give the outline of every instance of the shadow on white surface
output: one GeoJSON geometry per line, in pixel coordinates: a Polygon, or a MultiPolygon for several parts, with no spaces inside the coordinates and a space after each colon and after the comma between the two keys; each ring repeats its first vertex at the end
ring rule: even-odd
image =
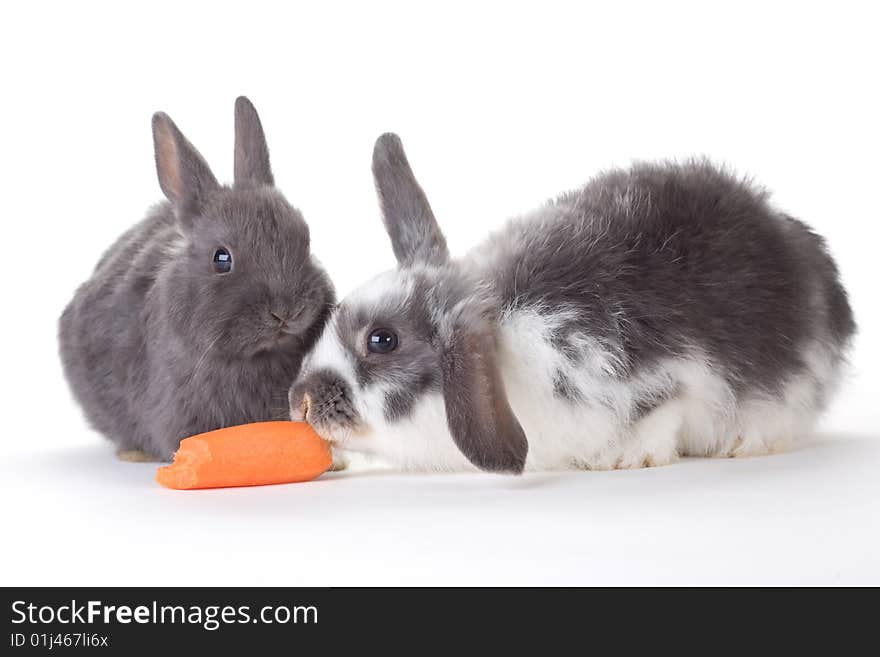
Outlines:
{"type": "Polygon", "coordinates": [[[158,464],[119,463],[107,444],[61,449],[9,459],[2,467],[7,502],[4,523],[14,530],[1,571],[7,584],[205,584],[339,585],[344,584],[789,584],[879,583],[880,509],[880,440],[865,435],[823,434],[785,454],[751,459],[686,459],[672,466],[632,471],[541,473],[509,478],[483,474],[405,474],[379,471],[331,473],[307,484],[185,492],[164,490],[152,480],[158,464]]]}

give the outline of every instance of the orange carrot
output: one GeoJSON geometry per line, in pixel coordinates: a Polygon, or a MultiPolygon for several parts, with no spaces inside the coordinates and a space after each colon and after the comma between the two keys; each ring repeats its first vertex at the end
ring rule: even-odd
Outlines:
{"type": "Polygon", "coordinates": [[[249,486],[307,481],[315,478],[331,467],[332,459],[329,445],[318,436],[308,424],[300,422],[275,421],[240,425],[199,434],[182,440],[171,465],[158,468],[156,479],[162,486],[175,489],[186,489],[249,486]]]}

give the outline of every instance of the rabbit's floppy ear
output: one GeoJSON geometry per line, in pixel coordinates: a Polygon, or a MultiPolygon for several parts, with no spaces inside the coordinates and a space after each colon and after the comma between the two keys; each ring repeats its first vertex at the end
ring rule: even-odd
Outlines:
{"type": "Polygon", "coordinates": [[[521,426],[510,407],[497,364],[495,336],[488,322],[472,318],[460,318],[453,329],[450,342],[443,351],[441,368],[447,421],[453,440],[465,456],[476,466],[487,471],[519,474],[523,471],[528,451],[528,442],[521,426]]]}
{"type": "Polygon", "coordinates": [[[401,141],[397,135],[388,132],[377,139],[373,152],[372,171],[382,210],[384,223],[391,240],[393,249],[399,264],[404,267],[415,263],[444,264],[449,257],[446,241],[438,225],[424,192],[416,180],[406,157],[401,141]]]}
{"type": "Polygon", "coordinates": [[[235,102],[235,140],[234,163],[234,184],[238,186],[261,185],[274,186],[274,179],[271,169],[268,148],[260,119],[252,103],[245,96],[239,96],[235,102]]]}
{"type": "Polygon", "coordinates": [[[208,194],[219,187],[216,179],[202,156],[183,135],[171,119],[165,113],[157,112],[152,119],[152,124],[157,172],[160,186],[167,198],[174,203],[183,214],[194,214],[198,211],[208,194]]]}

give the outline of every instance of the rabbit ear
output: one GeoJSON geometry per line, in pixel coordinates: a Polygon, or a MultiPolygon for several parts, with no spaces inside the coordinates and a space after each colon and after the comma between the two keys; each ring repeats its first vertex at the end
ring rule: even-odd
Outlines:
{"type": "Polygon", "coordinates": [[[388,132],[378,138],[374,147],[372,167],[375,182],[382,210],[384,223],[391,240],[394,252],[399,264],[405,266],[416,263],[443,264],[449,257],[446,241],[437,223],[424,192],[415,179],[398,136],[388,132]]]}
{"type": "Polygon", "coordinates": [[[152,124],[157,172],[160,186],[166,197],[185,213],[196,213],[209,194],[220,186],[202,156],[183,135],[171,119],[165,113],[157,112],[152,119],[152,124]]]}
{"type": "Polygon", "coordinates": [[[236,99],[235,106],[235,141],[234,164],[234,182],[236,186],[265,185],[274,186],[274,178],[270,167],[269,152],[261,122],[254,106],[246,97],[241,96],[236,99]]]}
{"type": "Polygon", "coordinates": [[[452,341],[443,354],[441,367],[447,422],[454,441],[465,456],[476,466],[487,471],[519,474],[523,471],[528,450],[527,439],[521,426],[510,407],[496,362],[495,338],[490,326],[485,322],[472,319],[453,329],[452,341]]]}

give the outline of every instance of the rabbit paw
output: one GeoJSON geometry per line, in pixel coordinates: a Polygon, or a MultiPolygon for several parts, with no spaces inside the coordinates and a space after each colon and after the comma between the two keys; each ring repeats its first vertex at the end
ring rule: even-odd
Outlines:
{"type": "Polygon", "coordinates": [[[757,438],[751,439],[741,435],[736,437],[732,444],[724,455],[730,458],[744,458],[777,454],[786,451],[791,441],[790,437],[783,437],[775,440],[767,441],[757,438]]]}
{"type": "Polygon", "coordinates": [[[115,456],[121,461],[128,462],[139,462],[143,463],[150,462],[159,462],[159,459],[150,454],[138,449],[118,449],[115,456]]]}
{"type": "Polygon", "coordinates": [[[349,460],[345,454],[341,450],[333,449],[332,452],[332,464],[329,471],[334,472],[343,471],[349,468],[349,460]]]}
{"type": "Polygon", "coordinates": [[[615,469],[630,469],[668,465],[676,461],[678,457],[678,438],[683,419],[683,411],[681,403],[675,399],[663,404],[638,421],[634,426],[630,437],[623,446],[621,454],[614,465],[615,469]]]}

